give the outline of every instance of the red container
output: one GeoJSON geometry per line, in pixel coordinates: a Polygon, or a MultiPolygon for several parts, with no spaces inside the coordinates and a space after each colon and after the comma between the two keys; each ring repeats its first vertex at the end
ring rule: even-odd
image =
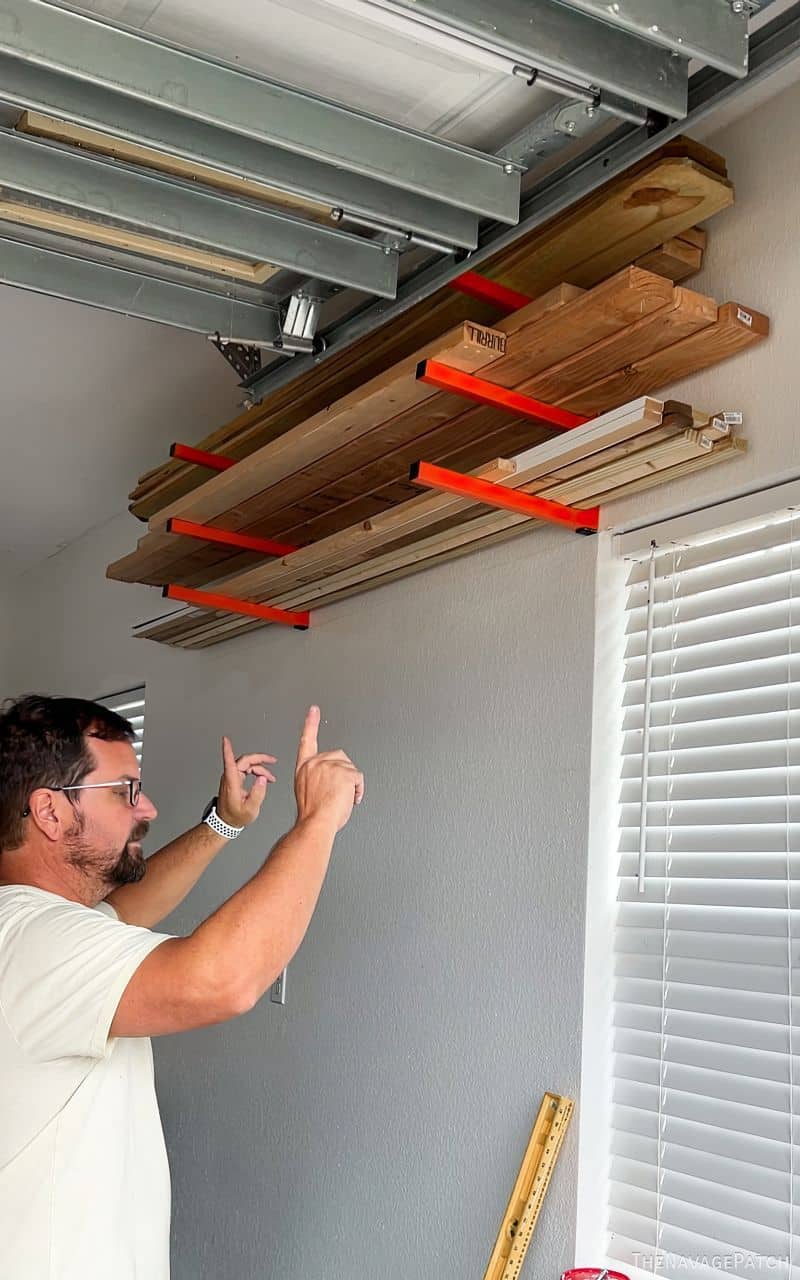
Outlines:
{"type": "MultiPolygon", "coordinates": [[[[583,1267],[566,1270],[562,1274],[559,1280],[596,1280],[606,1269],[602,1267],[583,1267]]],[[[628,1276],[616,1270],[608,1270],[607,1273],[609,1280],[629,1280],[628,1276]]]]}

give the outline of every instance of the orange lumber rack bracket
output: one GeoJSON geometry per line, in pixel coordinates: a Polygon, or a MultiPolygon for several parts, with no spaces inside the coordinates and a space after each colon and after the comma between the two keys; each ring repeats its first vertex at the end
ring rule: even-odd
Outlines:
{"type": "Polygon", "coordinates": [[[582,425],[587,422],[588,418],[543,402],[517,391],[503,387],[474,375],[450,367],[434,360],[425,360],[418,363],[416,375],[417,379],[441,390],[455,393],[482,404],[507,410],[519,416],[530,418],[566,430],[582,425]]]}
{"type": "Polygon", "coordinates": [[[578,509],[472,476],[453,471],[421,460],[410,467],[410,480],[421,487],[449,493],[491,506],[504,509],[532,518],[569,526],[582,535],[595,533],[599,526],[599,507],[578,509]]]}
{"type": "Polygon", "coordinates": [[[225,530],[171,516],[167,521],[166,532],[245,550],[255,551],[271,556],[281,557],[290,554],[298,549],[296,546],[250,535],[225,530]]]}
{"type": "Polygon", "coordinates": [[[201,450],[176,442],[170,446],[170,457],[218,471],[224,471],[235,465],[236,460],[201,450]]]}
{"type": "Polygon", "coordinates": [[[162,595],[169,599],[195,605],[201,608],[236,613],[266,621],[291,626],[298,630],[308,630],[310,621],[309,611],[290,612],[278,608],[225,595],[203,591],[174,584],[163,587],[162,595]]]}
{"type": "Polygon", "coordinates": [[[510,313],[527,305],[532,301],[530,297],[512,289],[473,271],[467,271],[449,283],[451,288],[477,300],[489,303],[510,313]]]}

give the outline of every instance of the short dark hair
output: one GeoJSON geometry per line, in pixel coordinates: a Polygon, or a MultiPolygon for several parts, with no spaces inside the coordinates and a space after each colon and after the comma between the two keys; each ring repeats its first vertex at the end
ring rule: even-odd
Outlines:
{"type": "Polygon", "coordinates": [[[79,784],[91,771],[94,764],[86,739],[92,736],[107,741],[133,741],[134,731],[129,721],[99,703],[77,698],[29,694],[5,701],[0,712],[0,852],[15,850],[25,841],[23,813],[34,790],[41,787],[61,787],[79,784]]]}

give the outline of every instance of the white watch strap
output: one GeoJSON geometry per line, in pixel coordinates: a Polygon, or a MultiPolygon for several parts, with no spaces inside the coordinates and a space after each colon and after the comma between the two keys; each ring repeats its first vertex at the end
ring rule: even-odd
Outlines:
{"type": "Polygon", "coordinates": [[[214,832],[223,837],[230,840],[236,839],[244,829],[244,827],[237,827],[229,825],[220,818],[214,805],[204,820],[204,821],[214,832]]]}

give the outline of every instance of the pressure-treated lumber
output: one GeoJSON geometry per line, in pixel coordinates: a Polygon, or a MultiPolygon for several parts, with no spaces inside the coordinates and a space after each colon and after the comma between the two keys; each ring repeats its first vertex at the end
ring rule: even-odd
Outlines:
{"type": "MultiPolygon", "coordinates": [[[[351,439],[310,468],[307,463],[248,502],[241,492],[236,494],[235,523],[255,536],[278,538],[300,545],[315,542],[413,496],[413,488],[396,471],[401,460],[406,468],[417,456],[465,471],[476,464],[475,450],[501,454],[510,439],[514,448],[539,441],[543,436],[519,438],[516,423],[500,427],[491,410],[472,409],[442,424],[420,422],[419,417],[392,419],[383,438],[375,430],[360,441],[351,439]],[[385,452],[376,457],[360,452],[363,447],[374,451],[376,440],[385,452]],[[447,456],[460,448],[474,451],[455,459],[447,456]]],[[[662,339],[669,326],[702,326],[699,336],[717,356],[722,348],[710,319],[715,311],[710,301],[683,289],[672,290],[672,301],[650,312],[618,335],[612,335],[558,363],[558,373],[567,385],[595,373],[601,360],[619,361],[623,353],[640,351],[662,339]]],[[[254,563],[252,557],[192,545],[189,551],[157,530],[140,540],[140,550],[109,568],[109,576],[158,583],[174,580],[199,586],[223,574],[243,572],[254,563]]],[[[569,319],[597,317],[595,293],[618,297],[611,282],[557,309],[527,332],[535,338],[526,359],[535,363],[562,349],[570,332],[582,330],[569,319]]],[[[739,307],[734,315],[734,343],[758,340],[768,329],[765,318],[739,307]]],[[[593,407],[602,411],[617,400],[618,390],[609,395],[606,379],[592,387],[593,407]]],[[[522,384],[534,395],[555,390],[552,368],[522,384]]],[[[582,466],[564,463],[564,481],[581,473],[582,466]]],[[[689,354],[695,365],[705,359],[698,340],[689,354]]],[[[722,317],[724,346],[730,326],[730,307],[722,317]]],[[[624,459],[636,446],[619,444],[616,456],[624,459]]],[[[480,376],[498,377],[503,360],[480,376]]],[[[669,344],[668,352],[684,352],[686,341],[669,344]]],[[[673,364],[667,364],[666,382],[677,376],[673,364]]],[[[512,363],[515,358],[510,339],[505,361],[512,363]]],[[[628,281],[637,279],[634,268],[623,274],[628,281]]],[[[192,517],[208,524],[209,516],[192,517]]],[[[223,516],[220,525],[231,523],[223,516]]]]}
{"type": "MultiPolygon", "coordinates": [[[[336,557],[344,556],[345,564],[368,557],[370,553],[383,546],[414,534],[432,523],[460,513],[470,505],[463,500],[447,495],[420,495],[414,503],[405,504],[404,508],[386,512],[374,521],[367,521],[357,527],[346,530],[327,540],[325,551],[328,563],[336,563],[336,557]]],[[[497,459],[472,473],[477,477],[492,482],[501,481],[514,474],[515,464],[509,459],[497,459]]],[[[314,561],[316,571],[323,558],[317,554],[314,561]]],[[[317,548],[306,548],[306,552],[314,553],[317,548]]]]}
{"type": "MultiPolygon", "coordinates": [[[[411,496],[404,469],[417,457],[465,471],[476,464],[481,455],[513,452],[544,439],[544,432],[529,434],[522,420],[505,419],[493,409],[466,407],[458,418],[426,433],[416,422],[410,439],[398,433],[384,440],[385,452],[374,461],[351,449],[338,460],[332,458],[313,470],[316,490],[308,482],[311,476],[305,476],[301,490],[280,488],[268,502],[265,495],[238,510],[250,518],[252,530],[264,536],[286,536],[291,529],[290,541],[314,541],[347,524],[411,496]],[[337,465],[342,479],[334,478],[337,465]]],[[[631,352],[644,351],[712,322],[717,310],[714,302],[683,290],[672,290],[670,303],[594,343],[591,310],[610,282],[571,304],[532,333],[526,349],[520,352],[519,368],[530,372],[521,382],[509,375],[510,361],[499,362],[480,377],[490,382],[503,380],[525,394],[558,406],[575,387],[595,378],[597,369],[621,364],[631,352]],[[547,369],[552,355],[567,355],[547,369]],[[583,341],[590,344],[576,351],[583,341]]]]}
{"type": "Polygon", "coordinates": [[[607,403],[618,403],[642,394],[651,394],[670,384],[739,353],[763,340],[769,332],[769,320],[765,315],[737,302],[728,302],[720,305],[716,323],[700,332],[686,337],[672,346],[627,363],[614,373],[605,376],[567,398],[564,404],[577,412],[589,414],[600,412],[607,403]]]}
{"type": "MultiPolygon", "coordinates": [[[[699,433],[685,430],[693,415],[689,406],[643,399],[519,456],[505,476],[481,475],[496,483],[579,505],[588,488],[597,483],[604,489],[619,485],[619,479],[640,478],[660,466],[669,466],[705,451],[694,438],[699,433]],[[569,483],[554,485],[553,471],[583,455],[588,474],[569,483]],[[604,442],[613,448],[641,433],[639,454],[630,459],[605,461],[604,442]],[[672,439],[656,447],[647,447],[654,427],[670,425],[672,439]]],[[[318,582],[373,558],[387,548],[395,550],[428,531],[424,544],[429,547],[431,537],[453,538],[445,526],[480,509],[480,505],[447,495],[421,495],[373,520],[340,533],[281,559],[249,570],[225,582],[225,593],[257,600],[271,599],[277,594],[318,582]]],[[[456,535],[470,540],[469,529],[456,535]]],[[[412,555],[418,551],[415,540],[412,555]]]]}
{"type": "Polygon", "coordinates": [[[136,253],[257,285],[263,284],[278,271],[277,267],[265,262],[250,262],[224,254],[134,231],[119,225],[70,214],[54,209],[2,198],[0,202],[0,221],[41,229],[63,235],[136,253]]]}
{"type": "MultiPolygon", "coordinates": [[[[409,385],[410,359],[283,436],[157,514],[151,521],[151,534],[140,540],[138,551],[109,567],[109,577],[159,584],[206,567],[222,572],[228,557],[215,548],[204,555],[158,536],[170,515],[272,538],[302,518],[326,515],[354,497],[353,485],[358,472],[356,495],[371,493],[377,485],[406,480],[410,445],[416,441],[432,462],[472,439],[479,453],[467,465],[478,462],[485,436],[504,425],[503,415],[490,408],[466,409],[457,396],[431,394],[431,388],[409,385]],[[425,439],[433,431],[441,432],[434,442],[425,439]]],[[[597,370],[617,367],[628,351],[651,351],[653,345],[711,323],[717,310],[712,300],[675,288],[667,281],[632,267],[569,302],[561,289],[533,303],[497,325],[507,336],[506,350],[480,369],[483,378],[557,404],[563,393],[554,396],[549,370],[558,370],[567,391],[596,376],[597,370]],[[547,395],[539,395],[540,384],[547,388],[547,395]]],[[[524,445],[542,438],[540,431],[518,441],[524,445]]],[[[447,350],[435,358],[452,366],[447,350]]]]}
{"type": "MultiPolygon", "coordinates": [[[[314,583],[307,583],[277,595],[270,602],[284,608],[308,607],[315,608],[395,580],[409,574],[520,534],[534,527],[538,523],[507,512],[492,512],[454,528],[434,532],[429,536],[398,548],[393,548],[370,560],[328,575],[314,583]]],[[[607,491],[603,501],[609,502],[725,460],[741,455],[745,443],[734,436],[719,440],[709,449],[698,449],[694,441],[682,437],[673,442],[672,450],[661,450],[661,467],[638,464],[635,475],[627,481],[618,472],[614,488],[607,491]]],[[[241,620],[192,612],[148,624],[137,630],[137,635],[185,647],[204,647],[241,634],[253,625],[241,620]]],[[[580,503],[576,495],[581,491],[576,484],[555,486],[540,492],[555,500],[587,505],[596,502],[600,495],[588,492],[593,486],[588,475],[582,482],[585,496],[580,503]]]]}
{"type": "Polygon", "coordinates": [[[535,254],[517,245],[506,259],[499,279],[508,284],[513,273],[516,288],[533,296],[557,279],[588,287],[687,228],[703,221],[733,200],[732,187],[727,183],[727,197],[720,203],[722,178],[689,157],[667,156],[647,173],[623,174],[613,183],[590,196],[569,213],[555,220],[537,236],[535,254]]]}
{"type": "MultiPolygon", "coordinates": [[[[444,298],[402,325],[388,326],[360,344],[349,362],[332,359],[298,385],[294,384],[270,397],[268,404],[258,405],[198,443],[202,449],[239,459],[250,456],[294,427],[383,375],[391,376],[402,364],[433,357],[446,346],[449,335],[460,330],[464,324],[480,324],[502,332],[513,332],[513,316],[508,318],[511,327],[506,330],[506,318],[493,306],[444,290],[444,298]]],[[[149,519],[206,481],[207,472],[169,460],[145,475],[131,495],[131,511],[142,519],[149,519]]],[[[561,283],[536,300],[546,308],[566,304],[584,291],[561,283]]]]}
{"type": "MultiPolygon", "coordinates": [[[[578,204],[567,216],[561,215],[481,265],[481,273],[533,297],[568,279],[587,287],[675,237],[688,235],[696,220],[705,220],[731,203],[733,194],[720,157],[688,139],[678,139],[578,204]],[[557,238],[568,228],[568,241],[557,238]]],[[[241,458],[383,369],[467,317],[492,323],[498,311],[445,288],[376,332],[329,359],[297,383],[280,389],[265,402],[200,441],[201,447],[241,458]]],[[[145,519],[204,480],[203,474],[171,460],[148,471],[131,494],[133,513],[145,519]]]]}
{"type": "MultiPolygon", "coordinates": [[[[131,581],[156,581],[159,585],[169,580],[169,575],[155,579],[137,577],[140,567],[147,574],[152,566],[167,569],[169,561],[175,560],[178,543],[162,532],[170,517],[188,518],[200,523],[209,523],[251,495],[261,467],[277,484],[343,442],[351,449],[353,441],[372,429],[376,421],[390,419],[430,401],[441,405],[445,398],[415,380],[416,356],[400,362],[371,381],[366,387],[350,394],[251,455],[247,463],[247,475],[237,466],[219,474],[157,514],[162,535],[152,534],[141,540],[137,551],[110,567],[108,576],[131,581]],[[215,488],[218,481],[228,479],[224,489],[215,488]]],[[[463,371],[485,370],[506,354],[508,334],[503,330],[466,321],[426,349],[432,355],[463,371]]],[[[560,289],[534,305],[545,315],[550,306],[563,306],[569,295],[560,289]]],[[[243,530],[246,522],[233,520],[224,527],[243,530]]]]}
{"type": "Polygon", "coordinates": [[[681,235],[670,239],[637,259],[636,265],[644,269],[669,278],[675,283],[680,283],[698,273],[702,268],[704,252],[702,247],[685,239],[681,235]]]}
{"type": "MultiPolygon", "coordinates": [[[[640,258],[634,265],[678,284],[701,269],[707,234],[701,228],[688,228],[677,237],[671,239],[640,258]]],[[[167,463],[162,463],[141,476],[136,492],[142,497],[158,491],[160,485],[169,474],[167,463]]],[[[237,437],[238,453],[246,448],[249,441],[243,427],[237,437]]],[[[519,306],[526,305],[525,296],[511,290],[511,295],[520,299],[519,306]]],[[[479,296],[485,299],[485,292],[479,295],[474,290],[466,289],[467,295],[472,298],[479,296]]],[[[501,289],[505,288],[481,275],[490,287],[501,289]]],[[[195,485],[201,482],[200,473],[193,473],[195,485]]],[[[251,411],[251,417],[259,416],[260,409],[251,411]]],[[[144,518],[149,513],[143,510],[136,512],[144,518]]],[[[165,492],[164,505],[170,500],[165,492]]],[[[479,273],[468,273],[466,277],[475,276],[479,273]]],[[[230,424],[235,435],[235,424],[230,424]]],[[[180,496],[176,488],[174,496],[180,496]]],[[[581,291],[575,289],[576,295],[581,291]]]]}

